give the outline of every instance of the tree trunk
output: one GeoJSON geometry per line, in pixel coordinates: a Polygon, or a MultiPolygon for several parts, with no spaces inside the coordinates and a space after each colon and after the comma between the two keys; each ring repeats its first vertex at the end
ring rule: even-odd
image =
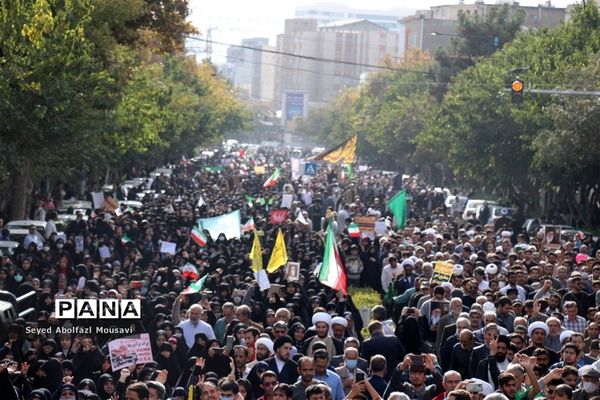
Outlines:
{"type": "Polygon", "coordinates": [[[11,188],[11,196],[8,208],[9,210],[9,219],[12,220],[27,219],[27,200],[28,190],[31,171],[31,160],[24,160],[22,167],[13,173],[11,188]]]}

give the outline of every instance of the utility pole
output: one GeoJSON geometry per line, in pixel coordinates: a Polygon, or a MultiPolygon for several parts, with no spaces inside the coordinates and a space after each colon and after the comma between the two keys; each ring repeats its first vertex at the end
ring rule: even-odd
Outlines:
{"type": "Polygon", "coordinates": [[[210,61],[212,53],[212,31],[218,28],[209,26],[207,29],[206,33],[205,46],[204,53],[205,51],[207,59],[210,61]]]}

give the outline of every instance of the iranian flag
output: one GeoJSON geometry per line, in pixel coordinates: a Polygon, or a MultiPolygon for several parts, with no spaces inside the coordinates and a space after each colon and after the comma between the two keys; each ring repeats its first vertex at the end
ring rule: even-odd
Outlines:
{"type": "Polygon", "coordinates": [[[200,228],[196,226],[194,226],[191,232],[191,239],[197,244],[201,247],[204,247],[207,243],[207,238],[200,228]]]}
{"type": "Polygon", "coordinates": [[[348,226],[348,231],[349,237],[354,238],[360,238],[360,231],[359,226],[355,223],[350,223],[348,226]]]}
{"type": "Polygon", "coordinates": [[[319,270],[318,279],[321,283],[337,291],[342,291],[343,294],[347,295],[347,282],[341,259],[335,240],[335,236],[332,228],[332,224],[328,224],[327,234],[325,246],[325,250],[322,264],[319,270]]]}
{"type": "Polygon", "coordinates": [[[242,233],[246,233],[251,232],[254,230],[255,230],[255,224],[253,218],[254,217],[250,217],[247,222],[243,225],[242,225],[241,229],[242,233]]]}
{"type": "Polygon", "coordinates": [[[197,269],[194,265],[190,263],[187,263],[181,267],[180,268],[181,273],[183,278],[187,279],[187,278],[195,280],[199,278],[199,273],[197,269]]]}
{"type": "Polygon", "coordinates": [[[276,186],[276,185],[281,173],[279,168],[277,168],[273,173],[267,180],[263,185],[263,188],[273,187],[276,186]]]}
{"type": "Polygon", "coordinates": [[[208,274],[206,275],[200,279],[192,283],[180,293],[184,294],[184,295],[196,293],[202,290],[204,287],[205,282],[208,276],[208,274]]]}
{"type": "Polygon", "coordinates": [[[125,233],[121,238],[121,244],[124,245],[127,243],[132,242],[132,239],[125,233]]]}

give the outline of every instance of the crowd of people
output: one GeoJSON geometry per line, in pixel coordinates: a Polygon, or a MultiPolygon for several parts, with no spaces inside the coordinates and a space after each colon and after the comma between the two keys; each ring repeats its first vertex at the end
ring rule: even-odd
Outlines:
{"type": "MultiPolygon", "coordinates": [[[[142,209],[119,212],[96,210],[69,223],[63,237],[54,231],[36,239],[35,226],[13,255],[3,255],[0,267],[0,289],[19,295],[36,292],[23,306],[36,309],[26,317],[4,323],[0,363],[0,398],[10,400],[166,400],[383,400],[534,400],[591,400],[600,395],[599,324],[600,253],[592,237],[577,235],[549,248],[541,236],[529,237],[526,232],[484,225],[478,219],[463,220],[460,212],[444,204],[445,195],[413,177],[392,176],[370,168],[356,168],[352,175],[336,166],[322,165],[316,177],[291,177],[291,162],[284,154],[259,150],[254,154],[217,150],[212,158],[175,165],[170,176],[160,176],[151,184],[156,193],[144,196],[142,209]],[[149,333],[154,361],[113,370],[107,344],[119,335],[111,333],[58,333],[57,327],[86,323],[59,319],[53,311],[56,298],[142,299],[141,321],[99,321],[100,325],[131,326],[135,334],[149,333]],[[381,302],[371,305],[370,319],[364,321],[351,295],[324,286],[314,273],[323,260],[324,232],[331,224],[349,283],[378,292],[381,302]],[[249,254],[256,234],[261,242],[266,266],[279,228],[284,236],[289,260],[300,263],[299,279],[286,279],[285,267],[268,275],[274,289],[260,291],[249,254]],[[240,209],[243,222],[252,217],[256,229],[244,231],[241,237],[211,236],[203,247],[189,238],[199,219],[222,215],[240,209]],[[400,189],[407,190],[407,223],[399,229],[386,204],[400,189]],[[359,216],[373,216],[386,227],[371,235],[350,235],[348,229],[359,216]],[[283,194],[293,194],[287,220],[275,225],[268,213],[280,207],[283,194]],[[204,279],[202,291],[183,291],[194,282],[182,275],[183,266],[192,264],[204,279]],[[436,265],[452,265],[452,274],[445,279],[435,279],[436,265]],[[282,171],[274,188],[262,185],[276,167],[282,171]],[[160,252],[161,242],[177,243],[175,255],[160,252]]],[[[45,209],[48,220],[56,219],[52,198],[47,197],[32,210],[45,209]]],[[[135,188],[126,195],[135,199],[135,188]]]]}

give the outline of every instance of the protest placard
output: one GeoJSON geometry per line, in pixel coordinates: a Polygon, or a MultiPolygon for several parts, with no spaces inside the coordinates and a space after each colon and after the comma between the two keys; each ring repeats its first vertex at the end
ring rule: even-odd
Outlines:
{"type": "Polygon", "coordinates": [[[285,279],[289,282],[290,281],[297,281],[299,280],[300,268],[300,263],[298,262],[294,262],[288,261],[286,265],[285,275],[285,279]]]}
{"type": "Polygon", "coordinates": [[[111,341],[108,343],[108,347],[112,370],[115,371],[137,364],[145,364],[153,361],[152,352],[150,341],[149,334],[143,334],[129,336],[111,341]]]}
{"type": "Polygon", "coordinates": [[[284,209],[285,210],[271,210],[269,213],[269,221],[270,223],[275,225],[282,224],[287,220],[289,211],[284,209]]]}
{"type": "Polygon", "coordinates": [[[91,193],[93,202],[94,209],[104,209],[105,205],[104,193],[102,192],[93,192],[91,193]]]}
{"type": "Polygon", "coordinates": [[[359,228],[362,237],[368,237],[374,240],[375,236],[375,227],[376,217],[372,216],[358,216],[354,218],[354,219],[359,228]]]}
{"type": "Polygon", "coordinates": [[[281,204],[281,208],[291,208],[293,199],[293,195],[288,193],[286,193],[282,195],[281,204]]]}
{"type": "Polygon", "coordinates": [[[430,282],[435,282],[439,283],[448,282],[450,279],[454,271],[454,265],[450,263],[439,261],[435,263],[433,274],[430,282]]]}
{"type": "Polygon", "coordinates": [[[162,253],[174,255],[176,254],[176,243],[163,241],[161,242],[160,253],[162,253]]]}
{"type": "Polygon", "coordinates": [[[111,258],[111,252],[108,246],[100,246],[98,250],[100,258],[102,259],[106,259],[111,258]]]}
{"type": "Polygon", "coordinates": [[[561,244],[561,228],[558,226],[553,226],[549,225],[544,227],[544,247],[555,249],[559,248],[561,244]]]}
{"type": "Polygon", "coordinates": [[[375,232],[377,235],[388,236],[388,229],[387,222],[384,220],[380,220],[375,223],[375,232]]]}

